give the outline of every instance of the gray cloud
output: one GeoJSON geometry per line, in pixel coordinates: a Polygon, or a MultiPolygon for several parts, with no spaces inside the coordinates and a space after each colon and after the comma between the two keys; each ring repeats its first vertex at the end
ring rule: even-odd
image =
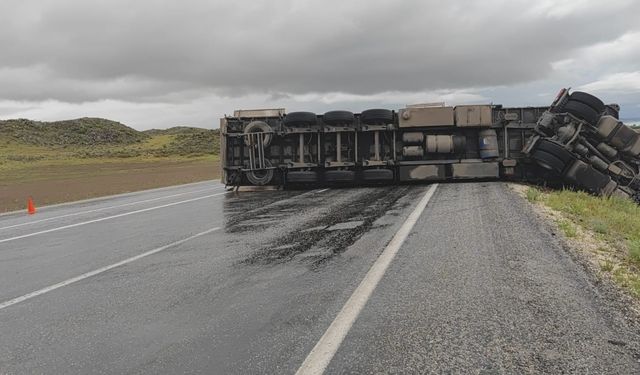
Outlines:
{"type": "Polygon", "coordinates": [[[381,99],[380,93],[417,93],[449,95],[455,92],[498,100],[518,98],[543,101],[549,98],[531,99],[543,91],[555,92],[556,87],[566,85],[605,88],[612,78],[637,77],[637,52],[626,53],[623,45],[640,43],[636,16],[640,11],[640,2],[628,0],[594,1],[435,1],[296,1],[292,0],[256,1],[86,1],[74,0],[29,1],[3,0],[0,9],[0,100],[10,101],[87,103],[109,99],[130,103],[192,103],[200,98],[212,97],[219,103],[228,103],[254,95],[265,95],[258,103],[285,102],[324,109],[329,94],[345,93],[337,104],[363,103],[397,103],[393,98],[381,99]],[[610,51],[616,59],[605,58],[610,51]]]}

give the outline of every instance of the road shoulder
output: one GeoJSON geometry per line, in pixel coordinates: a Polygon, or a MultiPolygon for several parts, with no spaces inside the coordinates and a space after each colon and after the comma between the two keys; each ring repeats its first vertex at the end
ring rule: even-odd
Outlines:
{"type": "Polygon", "coordinates": [[[369,301],[328,368],[328,373],[378,373],[382,372],[449,373],[635,373],[640,369],[637,353],[640,331],[611,305],[572,257],[563,250],[557,236],[512,192],[503,183],[443,184],[419,223],[369,301]]]}
{"type": "Polygon", "coordinates": [[[612,244],[604,240],[602,236],[590,230],[574,220],[570,216],[552,208],[540,201],[527,199],[528,185],[509,183],[509,186],[535,214],[539,222],[551,233],[555,236],[565,252],[578,264],[585,270],[591,282],[598,290],[603,300],[612,308],[622,313],[627,321],[632,325],[635,331],[640,332],[640,298],[634,295],[629,289],[622,286],[614,280],[614,273],[610,272],[609,264],[620,264],[621,261],[612,248],[612,244]]]}

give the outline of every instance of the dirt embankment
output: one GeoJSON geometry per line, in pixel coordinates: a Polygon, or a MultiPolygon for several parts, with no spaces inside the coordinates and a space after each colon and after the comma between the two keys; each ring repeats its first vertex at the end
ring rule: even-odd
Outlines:
{"type": "Polygon", "coordinates": [[[0,212],[24,209],[29,196],[33,197],[36,205],[45,205],[134,191],[219,178],[220,167],[216,160],[155,160],[140,162],[99,163],[83,165],[71,165],[39,166],[29,170],[29,174],[33,178],[20,178],[21,181],[0,179],[0,212]]]}

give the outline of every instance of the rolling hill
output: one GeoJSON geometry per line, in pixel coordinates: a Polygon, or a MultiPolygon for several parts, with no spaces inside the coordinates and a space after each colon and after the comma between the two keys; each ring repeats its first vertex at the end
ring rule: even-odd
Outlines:
{"type": "Polygon", "coordinates": [[[80,119],[52,122],[43,122],[21,119],[0,121],[0,149],[4,148],[7,153],[15,159],[19,159],[22,153],[34,155],[39,149],[41,156],[49,156],[53,153],[57,153],[84,158],[116,157],[120,158],[146,156],[162,157],[175,155],[182,156],[215,155],[219,154],[219,130],[180,126],[167,129],[156,129],[145,131],[139,131],[118,122],[100,118],[80,118],[80,119]]]}
{"type": "Polygon", "coordinates": [[[41,122],[22,119],[0,121],[0,138],[18,143],[39,146],[63,146],[122,145],[140,142],[148,138],[148,135],[138,131],[118,122],[99,118],[80,118],[80,119],[52,122],[41,122]]]}

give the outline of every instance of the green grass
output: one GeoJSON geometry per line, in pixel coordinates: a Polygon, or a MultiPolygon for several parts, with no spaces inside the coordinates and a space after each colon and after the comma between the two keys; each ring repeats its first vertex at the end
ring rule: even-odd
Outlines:
{"type": "Polygon", "coordinates": [[[576,237],[577,233],[576,227],[568,220],[559,220],[557,223],[559,228],[562,230],[566,237],[572,238],[576,237]]]}
{"type": "Polygon", "coordinates": [[[611,261],[607,260],[603,261],[605,262],[601,262],[601,270],[605,272],[609,272],[613,271],[614,267],[613,263],[611,261]]]}
{"type": "Polygon", "coordinates": [[[526,197],[529,202],[535,202],[539,201],[542,196],[542,192],[538,189],[537,188],[529,187],[526,192],[526,197]]]}
{"type": "Polygon", "coordinates": [[[609,227],[607,223],[599,219],[592,219],[590,224],[589,227],[591,227],[595,233],[605,235],[609,233],[609,227]]]}
{"type": "Polygon", "coordinates": [[[616,197],[608,198],[595,197],[583,192],[564,191],[550,192],[545,194],[543,201],[551,208],[566,214],[575,222],[589,230],[602,235],[609,241],[616,243],[622,243],[628,250],[628,256],[630,260],[640,266],[640,207],[632,201],[616,197]]]}
{"type": "Polygon", "coordinates": [[[613,250],[615,258],[620,260],[613,262],[609,260],[600,263],[601,270],[611,273],[617,283],[627,288],[635,295],[640,297],[640,206],[630,200],[615,197],[609,198],[596,197],[583,192],[578,192],[569,190],[555,191],[545,191],[530,186],[525,195],[527,200],[543,204],[563,215],[563,219],[558,220],[557,224],[567,237],[576,238],[578,226],[595,234],[596,238],[607,243],[613,250]]]}
{"type": "Polygon", "coordinates": [[[630,240],[628,240],[628,243],[629,255],[632,261],[637,264],[640,264],[640,240],[634,239],[630,240]]]}
{"type": "Polygon", "coordinates": [[[619,285],[629,290],[634,295],[640,298],[640,276],[636,273],[631,272],[624,268],[617,268],[612,273],[614,281],[619,285]]]}

